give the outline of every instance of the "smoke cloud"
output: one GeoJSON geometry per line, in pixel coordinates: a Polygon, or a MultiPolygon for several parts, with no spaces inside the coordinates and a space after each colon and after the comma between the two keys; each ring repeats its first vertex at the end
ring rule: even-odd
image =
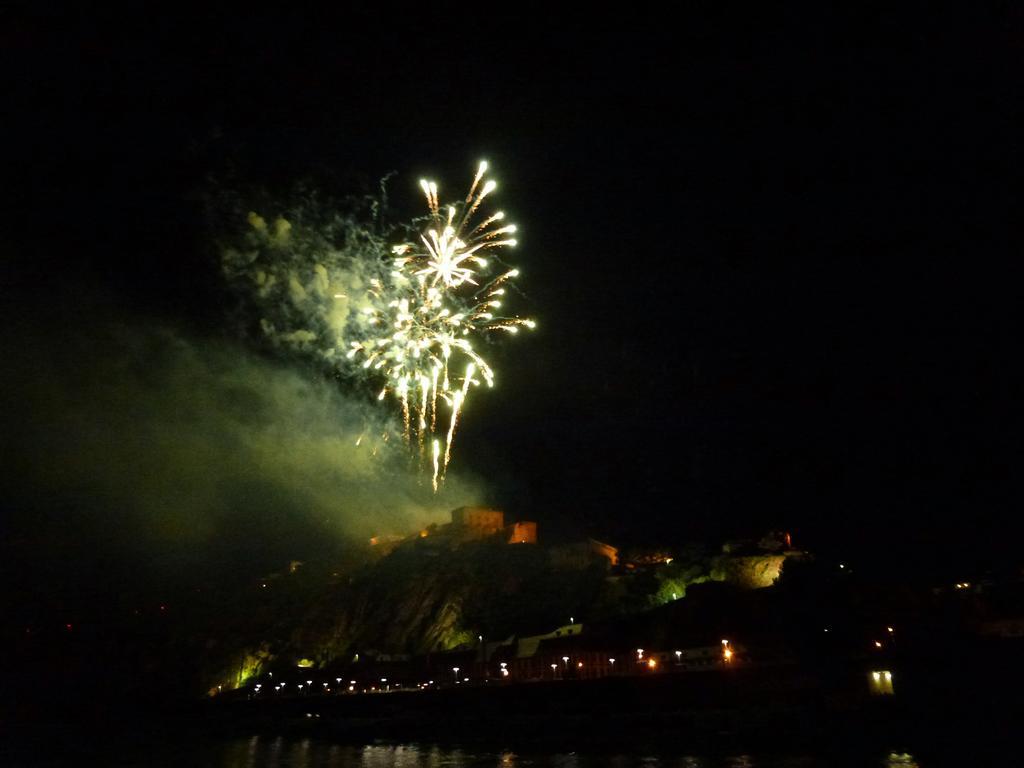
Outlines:
{"type": "Polygon", "coordinates": [[[263,200],[259,210],[277,210],[272,216],[249,210],[238,200],[223,201],[224,210],[214,210],[215,228],[223,233],[219,256],[223,277],[238,301],[234,316],[243,334],[258,343],[315,361],[342,376],[368,384],[368,373],[345,357],[352,335],[365,338],[367,318],[362,312],[370,306],[367,292],[373,282],[390,281],[391,262],[389,242],[399,230],[381,222],[381,212],[386,200],[382,185],[381,197],[341,203],[322,202],[314,195],[295,194],[285,205],[263,200]]]}
{"type": "Polygon", "coordinates": [[[6,377],[0,425],[4,432],[3,503],[15,537],[36,527],[111,552],[142,554],[149,564],[189,565],[216,558],[254,570],[379,534],[404,534],[437,519],[451,507],[480,500],[478,488],[454,475],[438,497],[420,479],[377,409],[343,393],[337,383],[285,361],[263,358],[229,340],[193,338],[162,325],[123,321],[85,328],[62,325],[59,336],[37,328],[9,336],[4,353],[6,377]]]}

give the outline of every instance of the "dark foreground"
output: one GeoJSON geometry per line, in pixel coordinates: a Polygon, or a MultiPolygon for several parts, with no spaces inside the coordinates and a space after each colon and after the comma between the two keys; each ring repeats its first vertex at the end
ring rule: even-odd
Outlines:
{"type": "Polygon", "coordinates": [[[729,751],[703,752],[682,748],[669,752],[636,750],[608,752],[587,751],[499,750],[470,745],[456,746],[414,742],[352,745],[308,737],[253,735],[210,740],[154,740],[146,734],[46,747],[32,754],[5,755],[5,766],[86,766],[97,765],[175,767],[208,766],[212,768],[618,768],[814,768],[834,766],[885,768],[914,768],[938,764],[913,754],[852,744],[838,745],[836,750],[816,753],[784,753],[729,751]]]}
{"type": "Polygon", "coordinates": [[[615,768],[675,766],[839,766],[1021,765],[1016,688],[1020,659],[972,654],[941,670],[930,664],[895,670],[895,696],[869,696],[861,668],[805,669],[789,667],[734,669],[694,674],[456,688],[419,692],[253,699],[224,697],[157,714],[132,707],[63,713],[47,721],[4,724],[0,765],[55,765],[292,766],[358,766],[368,768],[457,768],[533,766],[537,768],[615,768]]]}

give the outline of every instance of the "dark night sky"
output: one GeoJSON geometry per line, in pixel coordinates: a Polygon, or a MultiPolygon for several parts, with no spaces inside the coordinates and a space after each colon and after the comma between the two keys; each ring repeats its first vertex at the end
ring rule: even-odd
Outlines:
{"type": "Polygon", "coordinates": [[[479,396],[462,430],[460,461],[491,481],[495,501],[512,512],[622,541],[712,539],[785,527],[813,546],[886,553],[891,547],[927,543],[936,554],[961,549],[979,561],[1016,548],[1022,441],[1014,413],[1020,387],[1019,284],[1014,268],[1021,254],[1021,65],[1024,58],[1024,18],[1007,7],[946,16],[922,4],[917,15],[817,17],[772,9],[750,18],[704,3],[679,20],[635,9],[602,18],[517,11],[473,25],[469,9],[414,18],[341,11],[303,15],[299,9],[183,17],[13,14],[2,26],[8,213],[4,244],[13,252],[3,301],[15,312],[87,284],[112,293],[122,305],[210,330],[222,322],[222,296],[199,201],[208,177],[238,177],[275,188],[312,176],[355,189],[394,169],[395,208],[418,215],[415,181],[425,173],[458,190],[481,156],[489,159],[501,184],[501,204],[521,227],[522,309],[541,320],[541,330],[496,352],[502,375],[499,393],[479,396]]]}

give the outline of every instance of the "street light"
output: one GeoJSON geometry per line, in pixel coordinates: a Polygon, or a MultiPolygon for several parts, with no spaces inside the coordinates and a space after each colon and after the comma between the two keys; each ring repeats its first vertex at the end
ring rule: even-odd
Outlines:
{"type": "Polygon", "coordinates": [[[451,668],[454,674],[454,678],[457,685],[458,682],[458,674],[460,670],[460,668],[456,666],[456,667],[451,668]]]}
{"type": "Polygon", "coordinates": [[[565,666],[567,669],[567,665],[569,658],[568,656],[563,656],[562,659],[565,666]]]}
{"type": "Polygon", "coordinates": [[[677,664],[681,663],[681,659],[682,651],[680,650],[676,650],[675,653],[677,660],[677,664]]]}

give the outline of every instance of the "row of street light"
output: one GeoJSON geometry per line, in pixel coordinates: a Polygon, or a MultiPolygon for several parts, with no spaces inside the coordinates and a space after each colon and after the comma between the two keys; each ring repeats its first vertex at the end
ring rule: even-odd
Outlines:
{"type": "MultiPolygon", "coordinates": [[[[649,655],[645,660],[645,649],[636,648],[636,659],[638,664],[652,670],[656,669],[658,665],[657,660],[649,655]]],[[[729,640],[722,639],[722,661],[727,664],[733,659],[734,652],[729,640]]],[[[378,688],[375,684],[368,689],[357,690],[357,680],[348,680],[347,692],[352,693],[378,692],[378,688]]],[[[314,682],[311,678],[295,685],[300,695],[304,693],[308,695],[313,690],[314,682]]],[[[453,682],[457,685],[470,682],[470,677],[460,677],[461,667],[454,665],[451,669],[453,676],[453,682]]],[[[390,692],[393,686],[386,677],[380,677],[380,692],[390,692]]],[[[499,673],[503,679],[509,677],[508,662],[500,662],[499,673]]],[[[561,657],[564,671],[568,673],[571,657],[567,655],[561,657]]],[[[338,693],[346,689],[343,685],[344,678],[338,676],[335,680],[338,693]]],[[[285,690],[288,684],[286,681],[274,685],[274,692],[279,693],[285,690]]],[[[682,665],[683,650],[675,650],[676,664],[682,665]]],[[[420,684],[415,687],[421,690],[434,686],[434,680],[420,684]]],[[[262,693],[263,683],[256,683],[252,694],[257,695],[262,693]]],[[[321,682],[322,693],[331,693],[329,682],[321,682]]],[[[616,658],[609,656],[608,664],[614,674],[616,658]]],[[[550,663],[553,676],[557,675],[558,663],[550,663]]],[[[575,668],[581,671],[584,667],[584,661],[576,661],[575,668]]],[[[401,688],[401,684],[396,684],[395,688],[401,688]]],[[[270,672],[268,676],[272,678],[274,673],[270,672]]]]}

